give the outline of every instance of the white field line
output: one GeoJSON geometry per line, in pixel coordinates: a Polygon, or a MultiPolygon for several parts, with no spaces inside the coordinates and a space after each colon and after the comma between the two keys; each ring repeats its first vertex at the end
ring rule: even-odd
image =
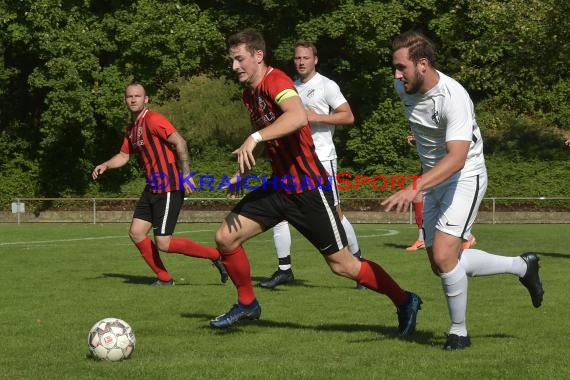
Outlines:
{"type": "MultiPolygon", "coordinates": [[[[123,235],[117,235],[93,237],[61,239],[45,240],[29,241],[7,242],[0,242],[0,247],[20,245],[36,245],[43,244],[64,243],[71,242],[94,241],[101,240],[120,239],[124,239],[129,236],[125,234],[123,235]]],[[[357,235],[357,238],[371,238],[393,236],[399,234],[399,231],[387,229],[378,229],[378,231],[385,231],[384,233],[368,235],[357,235]]],[[[189,234],[207,232],[214,232],[214,230],[194,230],[190,231],[181,231],[175,233],[177,234],[189,234]]],[[[274,239],[256,239],[250,242],[261,243],[272,242],[274,239]]]]}
{"type": "MultiPolygon", "coordinates": [[[[121,239],[128,238],[127,233],[122,235],[117,235],[94,237],[74,238],[64,239],[60,239],[32,241],[5,242],[0,242],[0,247],[4,246],[17,245],[30,245],[39,244],[62,243],[69,242],[86,241],[103,240],[116,239],[120,238],[121,239]]],[[[209,232],[213,232],[213,230],[195,230],[191,231],[185,231],[177,232],[178,234],[191,233],[209,232]]]]}

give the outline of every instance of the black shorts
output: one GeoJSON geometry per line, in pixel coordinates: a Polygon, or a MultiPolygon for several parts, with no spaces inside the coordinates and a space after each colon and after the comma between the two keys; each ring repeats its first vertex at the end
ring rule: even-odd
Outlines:
{"type": "Polygon", "coordinates": [[[150,222],[153,227],[153,232],[155,236],[168,236],[173,234],[184,199],[184,192],[180,190],[170,192],[158,193],[152,193],[146,187],[135,207],[133,218],[141,219],[150,222]]]}
{"type": "Polygon", "coordinates": [[[297,194],[287,194],[270,189],[258,188],[245,196],[234,208],[232,212],[242,215],[259,223],[267,230],[285,219],[292,225],[323,254],[327,255],[335,253],[347,245],[347,237],[335,208],[332,190],[317,189],[297,194]]]}

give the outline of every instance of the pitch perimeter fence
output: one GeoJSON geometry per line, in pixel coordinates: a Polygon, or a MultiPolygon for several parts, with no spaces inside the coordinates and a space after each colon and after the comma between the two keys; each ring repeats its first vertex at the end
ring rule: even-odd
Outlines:
{"type": "MultiPolygon", "coordinates": [[[[15,198],[9,207],[0,211],[0,223],[129,223],[132,218],[133,209],[138,198],[15,198]]],[[[500,224],[538,223],[542,224],[553,223],[570,223],[570,197],[487,197],[483,201],[478,214],[477,223],[500,224]]],[[[415,223],[412,207],[405,213],[384,212],[381,205],[384,198],[342,198],[343,210],[352,223],[415,223]]],[[[188,197],[185,201],[178,220],[181,223],[198,223],[221,222],[238,200],[222,198],[200,198],[188,197]]]]}

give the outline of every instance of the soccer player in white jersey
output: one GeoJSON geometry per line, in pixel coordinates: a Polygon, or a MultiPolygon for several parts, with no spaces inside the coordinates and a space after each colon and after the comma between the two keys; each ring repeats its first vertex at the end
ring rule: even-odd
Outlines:
{"type": "MultiPolygon", "coordinates": [[[[338,189],[336,188],[337,156],[333,138],[336,125],[353,125],[354,117],[349,104],[334,81],[322,75],[315,70],[318,60],[316,45],[307,41],[297,41],[294,50],[294,60],[295,68],[299,77],[295,82],[295,86],[306,109],[313,139],[318,157],[332,179],[334,203],[348,238],[349,249],[354,256],[361,258],[361,253],[354,229],[351,224],[341,210],[338,189]]],[[[291,264],[291,236],[288,223],[284,221],[273,227],[273,234],[278,260],[278,268],[270,278],[260,282],[260,286],[266,288],[273,288],[279,285],[294,282],[294,277],[291,264]]],[[[363,289],[361,285],[357,284],[356,289],[363,289]]]]}
{"type": "MultiPolygon", "coordinates": [[[[412,207],[413,207],[416,225],[418,226],[418,238],[413,244],[406,248],[406,251],[416,251],[420,249],[425,249],[424,239],[423,224],[423,194],[420,192],[412,202],[412,207]]],[[[468,249],[473,247],[476,243],[476,239],[474,235],[472,235],[469,237],[466,236],[462,246],[463,249],[468,249]]],[[[409,145],[415,146],[415,138],[413,134],[409,134],[406,139],[409,145]]]]}
{"type": "Polygon", "coordinates": [[[474,106],[467,92],[458,82],[435,69],[435,49],[433,43],[421,33],[409,30],[395,38],[392,44],[395,73],[395,87],[404,104],[406,116],[416,140],[416,146],[422,164],[423,174],[415,188],[410,187],[393,194],[384,201],[385,210],[405,211],[419,192],[424,192],[424,221],[425,243],[433,272],[440,277],[451,318],[451,325],[444,347],[447,351],[466,348],[471,344],[466,325],[467,290],[468,286],[467,276],[473,277],[506,273],[516,275],[529,292],[534,308],[541,305],[544,292],[539,276],[539,257],[533,253],[526,253],[516,257],[498,256],[476,249],[462,249],[462,240],[469,236],[487,186],[487,177],[481,133],[475,118],[474,106]]]}

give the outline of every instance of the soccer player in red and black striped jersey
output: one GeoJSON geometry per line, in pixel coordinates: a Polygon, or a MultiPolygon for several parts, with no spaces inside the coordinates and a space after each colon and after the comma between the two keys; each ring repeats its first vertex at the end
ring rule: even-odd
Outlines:
{"type": "Polygon", "coordinates": [[[352,255],[348,248],[346,235],[337,213],[327,173],[317,156],[305,110],[292,80],[283,72],[265,64],[265,43],[261,34],[250,28],[230,36],[228,43],[233,70],[244,87],[243,100],[249,112],[254,131],[234,153],[237,158],[240,173],[230,181],[239,185],[238,177],[247,172],[255,163],[255,156],[264,149],[271,161],[273,173],[271,180],[245,196],[226,217],[216,234],[216,242],[222,255],[222,260],[237,290],[238,302],[227,312],[210,321],[212,328],[228,328],[241,319],[259,319],[261,309],[254,292],[250,275],[250,265],[243,247],[245,241],[271,228],[283,220],[287,220],[317,248],[335,274],[352,279],[370,289],[388,296],[397,308],[399,323],[399,334],[406,337],[415,331],[417,313],[420,308],[421,300],[416,294],[403,290],[378,264],[365,259],[361,261],[352,255]]]}
{"type": "Polygon", "coordinates": [[[184,198],[185,192],[190,193],[196,188],[190,174],[188,149],[184,139],[166,117],[147,108],[148,98],[145,89],[141,84],[135,83],[126,87],[125,102],[131,114],[131,122],[127,128],[120,151],[109,160],[95,167],[91,176],[96,179],[107,170],[124,166],[134,153],[138,156],[146,174],[147,184],[136,206],[129,232],[130,237],[140,252],[144,260],[157,276],[154,286],[174,285],[174,281],[166,269],[159,255],[159,250],[171,253],[179,253],[189,256],[208,259],[212,261],[220,273],[222,282],[226,282],[228,277],[217,249],[201,245],[189,239],[172,237],[184,198]],[[147,235],[152,227],[155,241],[147,235]]]}

